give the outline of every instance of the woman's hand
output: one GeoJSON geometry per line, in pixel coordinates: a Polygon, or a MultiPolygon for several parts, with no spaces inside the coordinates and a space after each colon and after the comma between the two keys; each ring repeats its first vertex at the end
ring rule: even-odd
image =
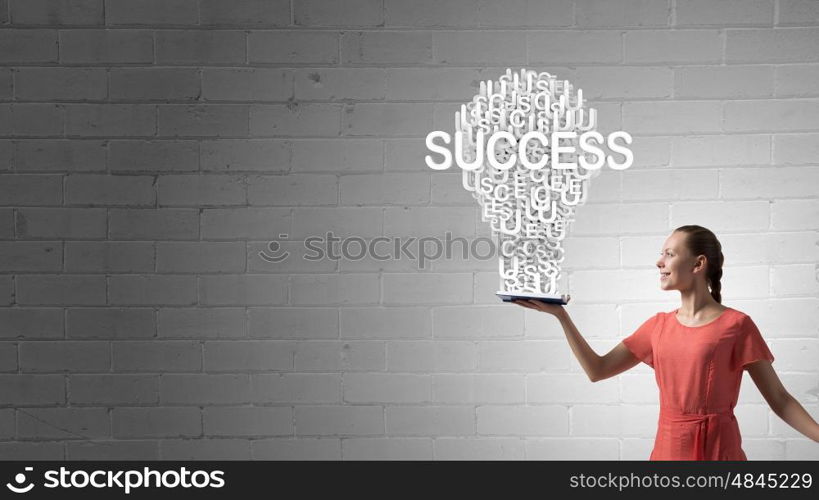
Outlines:
{"type": "Polygon", "coordinates": [[[512,302],[523,307],[551,314],[556,317],[560,317],[560,315],[565,314],[565,310],[562,304],[547,303],[539,300],[531,299],[526,300],[520,299],[514,299],[512,302]]]}

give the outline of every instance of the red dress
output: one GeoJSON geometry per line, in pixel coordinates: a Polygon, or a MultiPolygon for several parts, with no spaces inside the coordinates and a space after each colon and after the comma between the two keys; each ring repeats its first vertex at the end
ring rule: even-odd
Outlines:
{"type": "Polygon", "coordinates": [[[694,327],[682,325],[676,318],[677,311],[658,313],[644,322],[635,332],[622,341],[638,359],[653,367],[660,394],[660,411],[654,447],[649,460],[748,460],[741,446],[740,432],[733,410],[736,405],[744,366],[756,360],[774,358],[755,324],[748,315],[729,307],[710,323],[694,327]]]}

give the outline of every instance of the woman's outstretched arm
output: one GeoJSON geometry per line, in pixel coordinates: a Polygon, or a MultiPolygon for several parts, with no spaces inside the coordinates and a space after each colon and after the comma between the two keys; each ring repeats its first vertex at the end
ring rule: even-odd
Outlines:
{"type": "Polygon", "coordinates": [[[770,361],[766,360],[759,360],[747,365],[746,368],[756,385],[774,413],[796,430],[813,440],[819,442],[819,425],[793,396],[787,392],[774,370],[770,361]]]}
{"type": "Polygon", "coordinates": [[[574,324],[565,308],[561,305],[545,303],[537,300],[515,300],[514,303],[524,307],[554,315],[560,322],[562,326],[570,347],[581,366],[591,381],[595,382],[612,377],[635,366],[640,362],[622,342],[618,343],[610,352],[603,356],[598,355],[587,343],[574,324]]]}

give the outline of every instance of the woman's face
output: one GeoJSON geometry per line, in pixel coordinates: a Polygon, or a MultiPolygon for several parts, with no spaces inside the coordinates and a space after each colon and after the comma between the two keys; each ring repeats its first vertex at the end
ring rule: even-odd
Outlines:
{"type": "Polygon", "coordinates": [[[696,265],[696,261],[690,254],[685,245],[686,234],[681,232],[674,232],[667,238],[662,247],[660,256],[656,263],[660,273],[660,288],[664,290],[681,290],[686,289],[692,286],[695,278],[694,269],[696,265]]]}

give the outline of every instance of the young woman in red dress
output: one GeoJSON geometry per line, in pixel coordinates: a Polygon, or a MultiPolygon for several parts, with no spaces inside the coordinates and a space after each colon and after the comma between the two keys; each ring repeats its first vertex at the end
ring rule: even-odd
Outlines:
{"type": "Polygon", "coordinates": [[[580,334],[563,306],[532,300],[515,300],[518,305],[555,315],[560,321],[572,350],[592,383],[615,376],[643,362],[653,368],[660,395],[660,408],[657,432],[650,460],[748,460],[741,446],[741,437],[733,410],[737,402],[743,370],[747,370],[774,413],[796,430],[819,443],[819,425],[783,386],[772,366],[774,358],[756,325],[747,314],[722,304],[720,294],[723,258],[720,244],[713,232],[700,226],[688,225],[677,228],[666,240],[658,262],[660,286],[663,290],[678,290],[681,295],[681,306],[673,311],[658,313],[645,321],[638,329],[603,356],[596,354],[580,334]]]}

